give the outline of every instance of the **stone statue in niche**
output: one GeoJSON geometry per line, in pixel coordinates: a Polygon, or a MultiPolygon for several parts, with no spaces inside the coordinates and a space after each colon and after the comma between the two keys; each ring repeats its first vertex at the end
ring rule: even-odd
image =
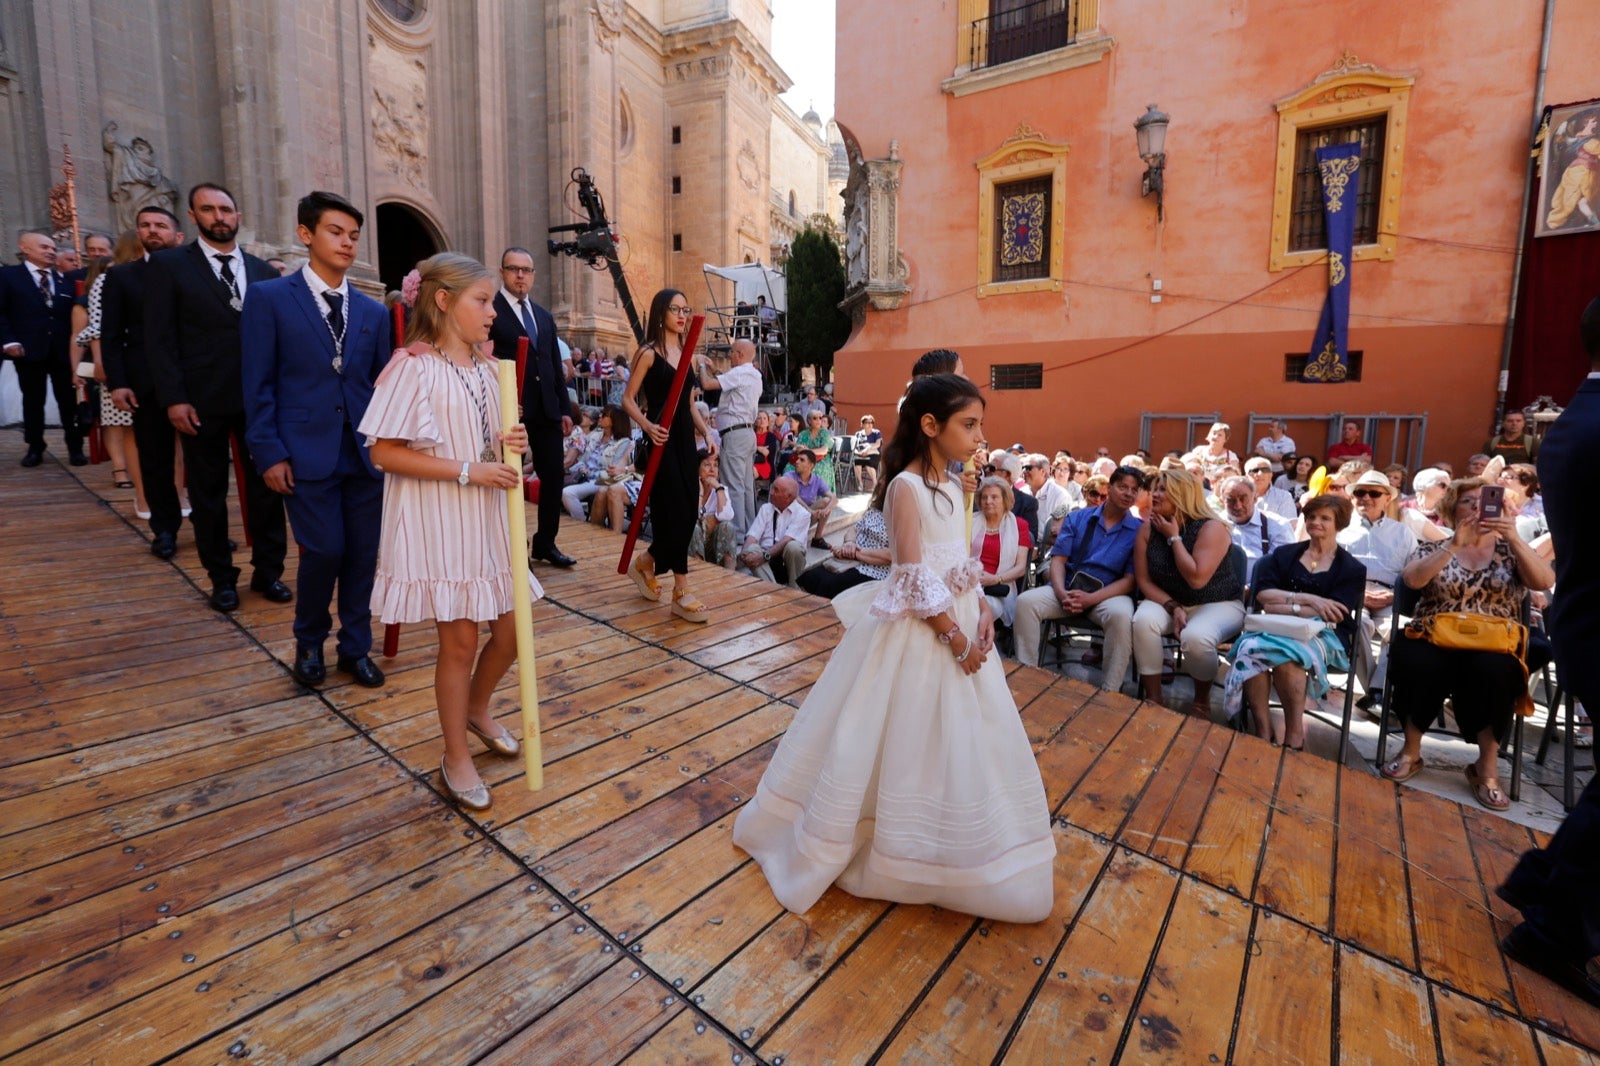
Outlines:
{"type": "Polygon", "coordinates": [[[156,161],[153,146],[143,137],[120,139],[118,123],[114,121],[105,124],[102,137],[103,147],[110,158],[108,166],[108,193],[112,206],[115,228],[119,232],[134,228],[138,211],[149,206],[160,206],[177,215],[179,193],[176,184],[162,172],[156,161]]]}
{"type": "Polygon", "coordinates": [[[867,282],[867,239],[868,235],[867,204],[867,185],[863,182],[857,186],[853,197],[846,208],[846,260],[847,288],[852,289],[867,282]]]}

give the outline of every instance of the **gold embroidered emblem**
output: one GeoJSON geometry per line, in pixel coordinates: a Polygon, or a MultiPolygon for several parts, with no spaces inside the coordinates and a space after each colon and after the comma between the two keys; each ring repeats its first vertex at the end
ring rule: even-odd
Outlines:
{"type": "Polygon", "coordinates": [[[1345,380],[1349,369],[1340,361],[1338,353],[1333,341],[1329,340],[1313,362],[1307,365],[1302,375],[1304,380],[1324,383],[1339,382],[1345,380]]]}
{"type": "Polygon", "coordinates": [[[1324,161],[1319,164],[1326,200],[1326,208],[1329,214],[1338,213],[1342,208],[1343,197],[1351,178],[1360,168],[1360,158],[1355,156],[1342,159],[1324,161]]]}
{"type": "Polygon", "coordinates": [[[1331,250],[1328,257],[1329,273],[1329,288],[1336,288],[1348,277],[1343,255],[1331,250]]]}

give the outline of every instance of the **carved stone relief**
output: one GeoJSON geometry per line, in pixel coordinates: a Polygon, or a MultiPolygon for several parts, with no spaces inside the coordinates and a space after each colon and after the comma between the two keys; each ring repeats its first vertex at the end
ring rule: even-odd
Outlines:
{"type": "Polygon", "coordinates": [[[373,37],[371,43],[370,72],[373,96],[370,111],[373,140],[381,166],[417,189],[427,188],[428,142],[427,71],[422,59],[414,55],[405,55],[382,45],[373,37]]]}
{"type": "Polygon", "coordinates": [[[858,320],[869,306],[876,310],[894,310],[910,291],[908,266],[898,245],[898,195],[902,162],[897,141],[892,141],[888,158],[868,160],[852,155],[851,174],[843,195],[846,201],[846,296],[841,305],[858,320]]]}
{"type": "Polygon", "coordinates": [[[761,167],[753,146],[747,138],[741,145],[736,161],[736,168],[740,182],[747,191],[753,192],[757,189],[761,174],[761,167]]]}
{"type": "Polygon", "coordinates": [[[611,52],[624,27],[625,21],[625,0],[592,0],[592,11],[597,42],[604,51],[611,52]]]}
{"type": "Polygon", "coordinates": [[[145,138],[136,136],[131,138],[120,137],[118,122],[112,121],[103,126],[102,145],[108,156],[108,194],[112,207],[115,229],[119,232],[135,228],[137,211],[148,206],[159,206],[177,214],[179,192],[175,183],[163,173],[156,161],[154,148],[145,138]]]}

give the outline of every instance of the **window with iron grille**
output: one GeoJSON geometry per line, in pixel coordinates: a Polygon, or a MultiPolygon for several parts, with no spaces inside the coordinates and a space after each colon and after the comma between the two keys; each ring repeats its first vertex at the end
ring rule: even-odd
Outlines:
{"type": "MultiPolygon", "coordinates": [[[[1287,353],[1285,357],[1285,382],[1302,383],[1302,375],[1310,360],[1310,353],[1287,353]]],[[[1363,350],[1349,350],[1348,355],[1348,374],[1342,383],[1358,383],[1362,378],[1363,350]]]]}
{"type": "Polygon", "coordinates": [[[1035,390],[1042,389],[1042,381],[1043,367],[1041,363],[1026,363],[1024,364],[996,364],[991,366],[991,389],[996,391],[1011,390],[1035,390]]]}
{"type": "Polygon", "coordinates": [[[1321,179],[1315,153],[1318,148],[1360,141],[1361,146],[1354,240],[1355,245],[1376,243],[1378,236],[1378,221],[1382,190],[1386,115],[1356,123],[1297,131],[1295,165],[1288,249],[1292,252],[1327,248],[1321,179]]]}
{"type": "Polygon", "coordinates": [[[1044,175],[994,186],[994,257],[992,282],[1003,282],[1050,277],[1051,253],[1053,174],[1044,175]]]}
{"type": "Polygon", "coordinates": [[[968,59],[973,70],[989,67],[1065,47],[1075,40],[1076,4],[1066,0],[989,0],[987,16],[972,23],[972,54],[968,59]]]}

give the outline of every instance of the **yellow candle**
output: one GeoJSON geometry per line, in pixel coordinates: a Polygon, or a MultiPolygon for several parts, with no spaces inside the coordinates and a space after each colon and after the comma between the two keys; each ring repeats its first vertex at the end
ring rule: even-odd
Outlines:
{"type": "MultiPolygon", "coordinates": [[[[531,615],[532,603],[529,585],[529,567],[524,494],[520,483],[507,491],[510,558],[511,562],[518,677],[523,731],[526,785],[533,791],[541,790],[543,782],[535,651],[531,615]]],[[[515,361],[500,360],[498,367],[503,431],[509,431],[518,421],[517,379],[515,361]]],[[[503,461],[521,471],[521,455],[503,445],[503,461]]]]}

